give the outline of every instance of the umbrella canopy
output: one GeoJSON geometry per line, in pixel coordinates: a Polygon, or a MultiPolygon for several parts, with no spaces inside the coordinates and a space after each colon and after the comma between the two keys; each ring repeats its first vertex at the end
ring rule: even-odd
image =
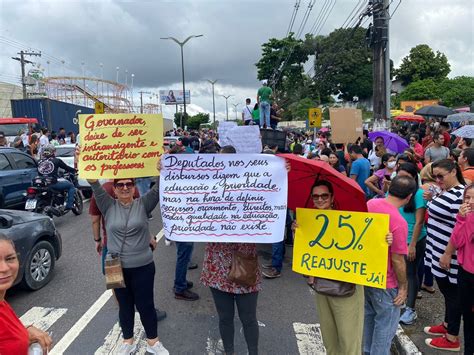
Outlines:
{"type": "Polygon", "coordinates": [[[329,128],[325,127],[323,127],[319,129],[319,131],[325,133],[323,132],[328,132],[329,130],[329,128]]]}
{"type": "Polygon", "coordinates": [[[459,137],[468,138],[474,138],[474,125],[466,125],[452,132],[452,134],[459,137]]]}
{"type": "Polygon", "coordinates": [[[384,143],[385,147],[393,152],[397,153],[401,153],[410,146],[405,139],[391,132],[387,131],[376,131],[374,132],[369,132],[369,137],[373,142],[377,137],[381,137],[384,139],[384,143]]]}
{"type": "Polygon", "coordinates": [[[425,106],[415,111],[415,114],[425,116],[430,116],[445,117],[449,115],[454,114],[455,112],[447,107],[440,105],[428,105],[430,106],[425,106]]]}
{"type": "Polygon", "coordinates": [[[468,112],[460,112],[462,113],[457,113],[447,116],[448,117],[444,120],[442,121],[447,122],[455,122],[470,121],[474,121],[474,113],[468,112]]]}
{"type": "Polygon", "coordinates": [[[288,175],[288,208],[293,210],[298,207],[303,208],[314,208],[311,196],[311,188],[316,180],[324,180],[330,182],[334,190],[334,200],[335,208],[339,210],[367,212],[366,198],[364,193],[356,181],[345,176],[333,168],[326,162],[311,160],[292,154],[277,154],[288,160],[291,165],[291,169],[288,175]]]}
{"type": "Polygon", "coordinates": [[[413,122],[424,123],[425,121],[425,120],[422,116],[418,115],[413,115],[401,114],[403,115],[399,115],[393,118],[395,120],[413,122]]]}

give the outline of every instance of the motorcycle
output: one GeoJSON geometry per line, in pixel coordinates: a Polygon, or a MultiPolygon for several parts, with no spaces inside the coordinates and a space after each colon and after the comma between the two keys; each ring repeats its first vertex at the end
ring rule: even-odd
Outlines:
{"type": "MultiPolygon", "coordinates": [[[[67,197],[67,191],[62,191],[51,188],[52,180],[47,177],[38,176],[33,179],[32,186],[27,189],[26,195],[27,199],[25,205],[25,210],[31,212],[42,213],[52,218],[54,216],[59,217],[64,215],[68,212],[65,208],[67,197]]],[[[77,174],[74,174],[65,172],[62,177],[57,180],[65,179],[73,183],[76,188],[73,205],[71,211],[76,215],[80,215],[83,210],[83,197],[78,187],[77,178],[77,174]]]]}

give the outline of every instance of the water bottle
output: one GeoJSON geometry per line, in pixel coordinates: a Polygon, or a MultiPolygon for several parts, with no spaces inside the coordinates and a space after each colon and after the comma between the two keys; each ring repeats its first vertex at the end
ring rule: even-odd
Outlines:
{"type": "Polygon", "coordinates": [[[42,348],[39,343],[34,343],[30,345],[28,351],[28,355],[43,355],[43,351],[42,348]]]}

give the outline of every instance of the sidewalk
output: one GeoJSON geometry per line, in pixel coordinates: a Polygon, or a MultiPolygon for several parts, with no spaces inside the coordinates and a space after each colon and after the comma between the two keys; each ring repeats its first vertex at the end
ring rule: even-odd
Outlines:
{"type": "MultiPolygon", "coordinates": [[[[408,326],[403,326],[404,333],[414,344],[422,354],[438,355],[455,354],[463,354],[463,348],[461,345],[461,352],[442,351],[431,348],[425,344],[425,339],[434,337],[423,332],[423,327],[430,325],[440,324],[444,316],[444,301],[441,294],[435,284],[436,292],[432,294],[422,291],[423,298],[417,300],[416,307],[418,318],[414,325],[408,326]]],[[[396,337],[395,341],[397,348],[399,354],[415,354],[412,348],[408,348],[402,337],[400,335],[396,337]]],[[[462,334],[463,330],[461,326],[460,336],[462,345],[463,341],[462,334]]]]}

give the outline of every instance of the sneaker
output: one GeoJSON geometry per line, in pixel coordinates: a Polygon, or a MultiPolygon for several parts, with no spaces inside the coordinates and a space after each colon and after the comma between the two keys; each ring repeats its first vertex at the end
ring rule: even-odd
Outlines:
{"type": "Polygon", "coordinates": [[[188,270],[191,270],[199,268],[197,267],[199,266],[195,263],[189,262],[188,265],[188,270]]]}
{"type": "Polygon", "coordinates": [[[404,324],[405,325],[412,325],[415,321],[417,318],[417,314],[415,310],[407,306],[405,311],[400,318],[400,323],[404,324]]]}
{"type": "Polygon", "coordinates": [[[160,311],[157,307],[156,309],[157,321],[159,321],[163,320],[167,317],[167,313],[164,311],[160,311]]]}
{"type": "Polygon", "coordinates": [[[187,287],[186,285],[187,289],[191,289],[193,286],[194,285],[193,282],[189,281],[186,281],[187,287]]]}
{"type": "Polygon", "coordinates": [[[271,279],[277,278],[281,276],[281,272],[278,272],[275,268],[271,268],[271,269],[263,271],[262,270],[262,274],[264,275],[264,277],[271,279]]]}
{"type": "Polygon", "coordinates": [[[169,355],[169,353],[167,349],[165,348],[161,342],[157,341],[153,346],[151,346],[147,344],[146,352],[151,354],[168,355],[169,355]]]}
{"type": "Polygon", "coordinates": [[[432,348],[441,350],[454,351],[460,351],[460,344],[459,340],[454,341],[450,341],[444,336],[442,337],[435,338],[433,339],[429,338],[425,340],[426,345],[427,345],[432,348]]]}
{"type": "Polygon", "coordinates": [[[137,348],[137,345],[135,344],[122,343],[117,353],[117,355],[129,355],[135,352],[137,348]]]}
{"type": "Polygon", "coordinates": [[[200,298],[199,295],[191,291],[187,290],[185,290],[184,292],[178,293],[175,292],[175,298],[179,300],[194,301],[199,299],[200,298]]]}
{"type": "Polygon", "coordinates": [[[447,329],[442,322],[440,325],[433,326],[429,327],[425,327],[424,330],[425,333],[431,335],[443,335],[447,334],[447,329]]]}
{"type": "Polygon", "coordinates": [[[273,267],[272,263],[266,263],[261,265],[263,269],[272,269],[273,267]]]}

